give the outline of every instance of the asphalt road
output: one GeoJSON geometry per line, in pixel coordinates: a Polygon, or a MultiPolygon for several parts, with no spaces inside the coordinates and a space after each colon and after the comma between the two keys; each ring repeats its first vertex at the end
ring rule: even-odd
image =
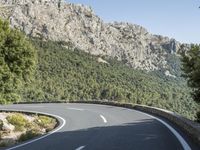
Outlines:
{"type": "Polygon", "coordinates": [[[34,111],[52,114],[58,116],[61,123],[59,127],[52,133],[43,138],[37,139],[10,148],[8,150],[79,150],[166,150],[199,149],[196,147],[186,140],[184,142],[184,137],[182,133],[177,135],[172,132],[169,128],[158,120],[158,119],[145,114],[138,111],[124,108],[110,106],[87,104],[33,104],[31,105],[25,104],[23,105],[14,105],[0,106],[0,110],[5,109],[27,111],[34,111]]]}

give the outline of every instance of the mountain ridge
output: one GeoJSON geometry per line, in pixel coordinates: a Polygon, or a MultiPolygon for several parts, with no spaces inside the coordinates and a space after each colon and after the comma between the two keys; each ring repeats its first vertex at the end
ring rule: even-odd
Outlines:
{"type": "Polygon", "coordinates": [[[44,39],[56,41],[63,41],[71,43],[71,45],[93,55],[102,56],[107,56],[124,62],[130,67],[149,71],[162,70],[168,75],[175,76],[170,73],[174,68],[168,63],[167,58],[170,55],[178,55],[181,43],[173,39],[159,35],[154,35],[150,33],[144,28],[141,26],[129,23],[120,22],[108,23],[104,23],[104,21],[95,14],[91,7],[85,6],[81,4],[74,4],[65,2],[61,0],[52,1],[54,0],[22,0],[24,1],[16,0],[2,0],[0,4],[4,7],[0,9],[0,16],[5,19],[9,19],[11,26],[19,29],[32,37],[38,37],[44,39]]]}

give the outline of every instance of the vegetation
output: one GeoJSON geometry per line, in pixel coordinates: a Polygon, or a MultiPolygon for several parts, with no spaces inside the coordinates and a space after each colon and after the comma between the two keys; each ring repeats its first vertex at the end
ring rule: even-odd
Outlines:
{"type": "Polygon", "coordinates": [[[0,120],[0,141],[2,137],[2,134],[3,122],[4,121],[0,120]]]}
{"type": "MultiPolygon", "coordinates": [[[[183,76],[188,80],[188,86],[192,88],[192,92],[191,93],[193,100],[199,103],[200,103],[200,46],[198,45],[193,45],[190,50],[182,54],[182,65],[183,65],[182,69],[184,72],[183,76]]],[[[200,121],[200,112],[197,113],[197,119],[199,123],[200,121]]]]}
{"type": "Polygon", "coordinates": [[[18,131],[23,131],[25,128],[28,122],[24,117],[22,114],[16,113],[12,115],[10,115],[6,118],[9,123],[15,126],[15,130],[18,131]]]}
{"type": "Polygon", "coordinates": [[[188,79],[188,86],[192,88],[193,89],[192,94],[194,100],[198,102],[200,102],[200,47],[197,45],[193,45],[190,50],[185,53],[183,53],[182,58],[183,66],[182,68],[184,72],[183,76],[187,79],[188,79]]]}
{"type": "MultiPolygon", "coordinates": [[[[77,49],[66,48],[66,43],[61,42],[43,41],[36,39],[32,41],[38,52],[38,65],[36,73],[35,82],[25,88],[22,94],[24,101],[45,101],[68,100],[99,100],[106,99],[112,101],[138,103],[163,108],[177,112],[194,120],[194,114],[196,113],[197,105],[188,94],[190,90],[187,86],[185,81],[181,78],[171,78],[166,76],[159,72],[152,72],[148,73],[144,71],[130,69],[129,67],[118,61],[113,59],[106,59],[109,64],[97,63],[97,57],[92,56],[77,49]]],[[[169,58],[173,62],[178,58],[169,58]]]]}
{"type": "Polygon", "coordinates": [[[2,130],[3,125],[3,121],[1,119],[0,121],[0,130],[2,130]]]}
{"type": "MultiPolygon", "coordinates": [[[[39,39],[32,39],[31,42],[21,33],[18,30],[9,28],[9,24],[0,20],[0,103],[9,103],[18,101],[22,98],[23,101],[48,101],[52,102],[58,100],[69,100],[73,101],[78,100],[101,100],[106,99],[112,101],[134,103],[149,105],[167,109],[181,114],[189,118],[194,119],[194,115],[197,110],[197,103],[193,101],[189,94],[191,90],[183,79],[179,77],[181,71],[180,70],[180,61],[178,57],[174,55],[168,55],[167,58],[171,65],[168,69],[169,71],[178,76],[177,78],[168,77],[163,75],[162,71],[153,72],[149,72],[133,69],[114,59],[103,58],[109,63],[107,64],[97,62],[98,57],[92,56],[77,49],[70,48],[70,44],[63,42],[43,41],[39,39]]],[[[199,76],[195,72],[194,77],[199,80],[199,76]]],[[[198,66],[195,70],[199,70],[198,66]]]]}
{"type": "Polygon", "coordinates": [[[25,83],[29,82],[30,78],[34,71],[36,62],[36,54],[31,44],[22,33],[15,29],[10,29],[8,22],[0,20],[0,103],[7,103],[19,101],[20,99],[19,91],[20,91],[25,83]]]}
{"type": "Polygon", "coordinates": [[[200,123],[200,111],[198,111],[196,117],[197,118],[196,121],[200,123]]]}
{"type": "Polygon", "coordinates": [[[55,127],[56,123],[57,124],[55,119],[45,116],[38,116],[38,118],[34,121],[42,128],[44,128],[48,130],[52,130],[53,128],[51,127],[55,127]]]}
{"type": "Polygon", "coordinates": [[[35,129],[33,130],[29,130],[25,132],[27,133],[23,133],[18,140],[19,142],[23,142],[24,141],[29,140],[42,134],[37,130],[35,129]]]}
{"type": "Polygon", "coordinates": [[[0,147],[3,147],[10,146],[19,142],[20,142],[31,139],[37,136],[45,134],[50,131],[54,129],[56,127],[57,123],[56,119],[48,116],[40,115],[28,115],[20,113],[2,113],[1,115],[7,116],[5,121],[0,120],[0,147]],[[2,128],[7,122],[10,124],[12,124],[15,128],[10,129],[12,128],[2,129],[2,128]],[[15,132],[19,136],[16,138],[15,132]],[[8,139],[9,137],[9,141],[8,139]]]}

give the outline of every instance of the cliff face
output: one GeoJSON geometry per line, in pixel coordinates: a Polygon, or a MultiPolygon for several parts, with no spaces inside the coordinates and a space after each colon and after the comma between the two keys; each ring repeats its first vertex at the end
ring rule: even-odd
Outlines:
{"type": "Polygon", "coordinates": [[[149,71],[154,70],[165,69],[170,68],[167,59],[167,55],[176,54],[180,46],[180,43],[173,39],[157,35],[152,35],[144,28],[138,25],[127,23],[121,23],[117,22],[111,23],[105,23],[97,16],[96,16],[91,8],[83,5],[77,5],[65,2],[61,0],[0,0],[0,16],[6,19],[9,19],[12,27],[16,27],[23,31],[28,35],[35,37],[39,37],[56,41],[64,41],[72,43],[74,46],[94,55],[104,55],[112,57],[122,61],[134,68],[137,68],[149,71]]]}

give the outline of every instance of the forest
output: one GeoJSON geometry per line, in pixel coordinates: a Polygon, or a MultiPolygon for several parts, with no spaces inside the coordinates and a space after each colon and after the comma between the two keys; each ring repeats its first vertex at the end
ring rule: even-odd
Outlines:
{"type": "Polygon", "coordinates": [[[194,119],[198,108],[198,103],[194,101],[191,95],[192,90],[187,84],[186,80],[181,77],[181,64],[180,60],[177,56],[169,54],[167,60],[170,64],[169,71],[178,76],[175,78],[164,75],[163,70],[149,72],[131,68],[122,62],[103,56],[93,56],[78,49],[73,47],[70,43],[49,41],[38,38],[27,37],[22,33],[16,29],[11,29],[8,22],[0,20],[0,103],[4,104],[20,102],[53,102],[62,100],[67,101],[86,100],[106,100],[118,102],[123,102],[137,104],[143,104],[162,108],[176,112],[190,119],[194,119]],[[104,61],[102,62],[97,61],[100,57],[104,61]]]}
{"type": "MultiPolygon", "coordinates": [[[[109,64],[97,62],[99,56],[93,56],[78,49],[71,48],[68,43],[63,42],[43,41],[39,39],[32,39],[33,46],[36,48],[38,57],[38,65],[36,69],[35,78],[32,83],[27,85],[22,91],[22,101],[48,101],[67,100],[71,101],[82,100],[106,100],[142,104],[162,108],[176,112],[185,116],[191,119],[194,119],[197,109],[197,103],[193,101],[190,95],[190,89],[184,79],[180,77],[174,78],[166,76],[160,72],[147,72],[131,68],[116,60],[103,57],[109,64]]],[[[172,63],[178,60],[177,59],[172,59],[172,63]]]]}

